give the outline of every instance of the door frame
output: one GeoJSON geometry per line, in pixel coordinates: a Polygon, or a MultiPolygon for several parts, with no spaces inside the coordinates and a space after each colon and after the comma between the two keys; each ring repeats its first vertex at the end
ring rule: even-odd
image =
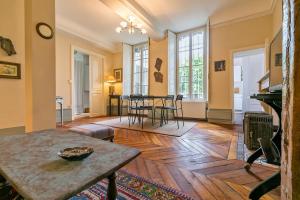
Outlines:
{"type": "MultiPolygon", "coordinates": [[[[74,74],[75,74],[74,65],[75,65],[74,58],[75,58],[74,55],[75,51],[78,51],[83,53],[89,55],[89,88],[91,85],[91,56],[96,56],[103,59],[103,65],[102,74],[100,75],[103,81],[101,88],[102,92],[103,90],[102,94],[103,100],[104,98],[104,76],[104,72],[105,56],[102,55],[86,49],[73,45],[71,45],[71,78],[70,82],[71,86],[71,110],[72,120],[76,119],[75,118],[75,107],[74,103],[75,95],[74,74]]],[[[105,102],[103,105],[103,109],[105,112],[105,102]]],[[[91,96],[89,99],[90,102],[89,102],[91,105],[91,96]]],[[[103,114],[105,114],[104,112],[103,114]]]]}
{"type": "Polygon", "coordinates": [[[238,52],[245,51],[253,50],[258,49],[264,49],[264,55],[265,53],[264,60],[264,70],[266,74],[269,64],[268,54],[269,50],[269,45],[270,43],[268,39],[266,39],[265,44],[256,45],[244,47],[245,48],[232,49],[230,52],[230,59],[229,66],[231,67],[230,72],[230,76],[229,78],[231,83],[230,92],[231,103],[232,119],[232,124],[236,123],[235,122],[235,118],[234,103],[234,54],[238,52]]]}

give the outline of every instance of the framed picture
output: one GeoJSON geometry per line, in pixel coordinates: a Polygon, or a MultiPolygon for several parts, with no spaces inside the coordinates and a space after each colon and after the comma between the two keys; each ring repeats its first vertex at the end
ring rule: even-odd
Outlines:
{"type": "Polygon", "coordinates": [[[282,53],[279,53],[275,54],[275,66],[278,67],[282,67],[282,53]]]}
{"type": "Polygon", "coordinates": [[[122,82],[122,68],[118,68],[120,69],[114,69],[114,76],[117,82],[122,82]]]}
{"type": "Polygon", "coordinates": [[[15,79],[21,79],[21,65],[17,63],[6,62],[4,61],[0,61],[0,78],[15,79]]]}
{"type": "Polygon", "coordinates": [[[215,70],[216,72],[221,71],[225,71],[225,60],[220,60],[222,61],[216,61],[214,62],[215,66],[215,70]]]}

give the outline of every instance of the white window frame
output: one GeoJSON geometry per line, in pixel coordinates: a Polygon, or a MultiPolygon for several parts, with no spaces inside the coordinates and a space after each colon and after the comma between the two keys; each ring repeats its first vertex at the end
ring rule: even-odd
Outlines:
{"type": "MultiPolygon", "coordinates": [[[[147,46],[148,52],[148,59],[147,66],[148,64],[147,79],[147,93],[145,94],[144,92],[144,95],[147,95],[149,94],[149,70],[150,72],[149,63],[149,46],[148,42],[143,43],[137,44],[132,46],[132,66],[131,81],[132,79],[131,89],[132,93],[135,93],[134,79],[134,69],[135,55],[134,57],[135,51],[134,53],[135,48],[142,48],[146,46],[147,46]]],[[[144,61],[143,51],[141,51],[140,69],[140,83],[139,92],[136,94],[143,94],[142,92],[143,70],[143,59],[144,61]]]]}
{"type": "Polygon", "coordinates": [[[189,73],[190,71],[189,78],[189,94],[188,98],[185,99],[185,101],[207,101],[207,88],[208,86],[207,79],[207,34],[206,27],[199,27],[201,28],[197,28],[182,32],[176,34],[177,37],[176,42],[176,88],[177,94],[180,94],[179,87],[179,39],[181,35],[189,35],[189,66],[190,68],[189,73]],[[191,97],[192,91],[192,44],[192,39],[191,35],[195,32],[200,32],[198,31],[203,31],[203,58],[203,98],[192,99],[191,97]]]}

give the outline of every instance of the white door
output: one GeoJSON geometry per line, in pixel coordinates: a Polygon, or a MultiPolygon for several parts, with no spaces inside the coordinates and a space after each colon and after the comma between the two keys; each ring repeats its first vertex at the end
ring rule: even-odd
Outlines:
{"type": "Polygon", "coordinates": [[[253,99],[249,98],[254,94],[255,94],[259,93],[258,82],[260,78],[264,75],[264,52],[259,53],[243,57],[243,78],[244,76],[243,85],[243,110],[246,111],[262,111],[262,107],[260,101],[253,99]]]}
{"type": "Polygon", "coordinates": [[[92,55],[90,55],[90,116],[92,117],[105,115],[105,104],[103,96],[103,77],[104,59],[102,56],[92,55]]]}

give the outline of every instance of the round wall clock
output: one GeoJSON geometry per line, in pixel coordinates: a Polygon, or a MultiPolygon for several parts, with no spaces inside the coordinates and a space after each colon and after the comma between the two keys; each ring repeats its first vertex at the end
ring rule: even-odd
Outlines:
{"type": "Polygon", "coordinates": [[[36,30],[39,35],[40,36],[45,39],[52,39],[54,34],[53,31],[53,30],[50,25],[49,25],[45,23],[41,22],[36,25],[36,30]]]}

